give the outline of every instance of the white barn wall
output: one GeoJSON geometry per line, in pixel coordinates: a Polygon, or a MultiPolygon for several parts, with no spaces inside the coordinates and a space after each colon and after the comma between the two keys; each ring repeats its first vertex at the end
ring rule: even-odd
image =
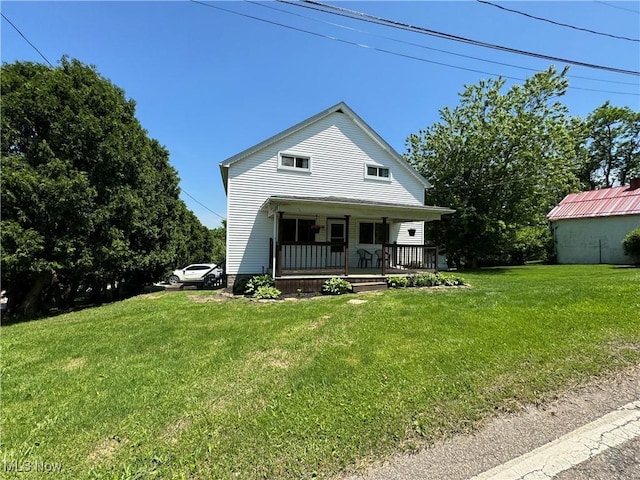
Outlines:
{"type": "Polygon", "coordinates": [[[631,259],[624,255],[622,244],[623,239],[631,230],[640,227],[640,215],[618,216],[570,219],[556,220],[553,224],[555,242],[558,263],[565,264],[626,264],[631,263],[631,259]]]}
{"type": "MultiPolygon", "coordinates": [[[[278,195],[309,196],[334,196],[412,205],[423,205],[424,184],[349,119],[346,115],[335,112],[293,134],[272,144],[253,154],[230,165],[228,178],[227,241],[227,271],[231,274],[259,273],[271,266],[268,256],[268,240],[273,234],[273,219],[258,210],[269,196],[278,195]],[[278,169],[278,152],[287,152],[311,157],[311,172],[301,172],[278,169]],[[367,162],[374,162],[390,168],[391,182],[364,178],[364,169],[367,162]]],[[[414,237],[398,237],[399,243],[422,243],[422,225],[414,237]]],[[[350,244],[356,246],[356,219],[352,218],[350,244]]]]}

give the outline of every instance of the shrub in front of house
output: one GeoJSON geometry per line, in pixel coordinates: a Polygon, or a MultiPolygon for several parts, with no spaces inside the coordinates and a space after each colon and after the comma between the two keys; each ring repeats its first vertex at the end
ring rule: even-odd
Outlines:
{"type": "Polygon", "coordinates": [[[438,274],[438,285],[447,286],[461,286],[465,285],[464,279],[458,276],[450,274],[438,274]]]}
{"type": "Polygon", "coordinates": [[[424,272],[411,277],[399,276],[392,276],[387,278],[387,283],[390,288],[421,287],[446,286],[462,286],[466,284],[463,278],[459,276],[451,274],[444,274],[438,273],[424,272]]]}
{"type": "Polygon", "coordinates": [[[438,278],[437,274],[429,272],[423,272],[415,276],[414,283],[415,287],[429,287],[438,285],[438,278]]]}
{"type": "Polygon", "coordinates": [[[623,247],[624,253],[630,257],[638,264],[640,263],[640,228],[636,228],[627,234],[623,240],[623,247]]]}
{"type": "Polygon", "coordinates": [[[322,293],[330,295],[341,295],[352,291],[352,285],[347,281],[338,277],[334,277],[330,279],[325,281],[322,288],[322,293]]]}
{"type": "Polygon", "coordinates": [[[259,288],[264,286],[269,287],[275,287],[275,280],[271,276],[267,275],[258,275],[253,277],[247,281],[245,289],[245,293],[251,295],[255,294],[259,288]]]}
{"type": "Polygon", "coordinates": [[[253,298],[260,299],[277,299],[281,297],[282,292],[273,286],[262,285],[257,288],[253,295],[253,298]]]}
{"type": "Polygon", "coordinates": [[[408,278],[403,276],[391,276],[387,278],[387,283],[390,288],[403,288],[407,287],[411,284],[410,283],[408,278]]]}

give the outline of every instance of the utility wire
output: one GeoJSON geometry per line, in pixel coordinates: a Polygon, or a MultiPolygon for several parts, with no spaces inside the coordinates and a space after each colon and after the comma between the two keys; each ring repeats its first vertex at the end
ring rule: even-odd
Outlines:
{"type": "Polygon", "coordinates": [[[611,4],[609,2],[599,1],[595,1],[595,3],[597,3],[613,8],[635,13],[640,15],[640,11],[627,8],[611,4]]]}
{"type": "Polygon", "coordinates": [[[300,3],[283,0],[276,0],[291,5],[310,8],[314,10],[372,23],[383,25],[455,41],[516,54],[529,56],[550,61],[560,62],[568,64],[618,73],[631,75],[640,76],[640,71],[629,70],[584,62],[543,54],[502,46],[442,32],[408,24],[398,21],[375,16],[365,13],[311,0],[301,0],[305,5],[300,3]]]}
{"type": "Polygon", "coordinates": [[[533,19],[549,23],[556,25],[590,33],[613,38],[635,42],[640,42],[640,39],[621,36],[600,32],[560,22],[536,16],[523,12],[509,8],[484,0],[475,0],[479,3],[487,5],[509,12],[524,16],[533,19]]]}
{"type": "MultiPolygon", "coordinates": [[[[425,59],[411,55],[400,53],[346,40],[339,38],[315,32],[269,20],[252,15],[242,13],[224,8],[217,5],[210,4],[197,0],[191,0],[192,3],[223,11],[243,17],[252,19],[269,24],[278,26],[318,37],[335,41],[346,44],[393,55],[429,63],[487,75],[497,76],[497,74],[448,64],[425,59]]],[[[526,80],[518,77],[503,76],[505,78],[520,81],[526,80]]]]}
{"type": "Polygon", "coordinates": [[[5,19],[20,35],[45,61],[49,66],[53,68],[53,66],[51,63],[37,47],[19,30],[17,26],[12,23],[4,14],[5,13],[0,13],[0,14],[4,20],[5,19]]]}
{"type": "MultiPolygon", "coordinates": [[[[446,50],[435,48],[412,42],[406,41],[383,35],[376,34],[366,31],[336,23],[322,20],[299,14],[263,3],[253,1],[249,0],[245,0],[246,3],[277,11],[316,22],[375,37],[380,38],[407,45],[460,57],[471,59],[488,63],[515,68],[532,72],[538,72],[539,70],[532,68],[511,64],[453,52],[446,50]]],[[[565,75],[569,78],[573,78],[592,81],[637,86],[638,82],[629,82],[609,80],[575,75],[565,75]]]]}
{"type": "MultiPolygon", "coordinates": [[[[335,37],[322,34],[280,23],[252,15],[242,13],[224,8],[217,5],[210,4],[197,0],[191,0],[191,2],[207,7],[227,12],[236,15],[252,19],[269,24],[278,26],[292,30],[354,46],[384,53],[405,58],[452,68],[496,77],[497,76],[508,79],[523,82],[527,80],[523,78],[498,74],[434,61],[419,57],[370,46],[363,44],[349,41],[335,37]]],[[[634,93],[594,89],[569,86],[569,88],[576,90],[588,91],[613,94],[625,95],[640,96],[640,93],[634,93]]]]}
{"type": "Polygon", "coordinates": [[[224,220],[225,218],[208,207],[202,203],[190,194],[183,189],[181,189],[181,191],[201,206],[210,212],[214,214],[220,218],[224,220]]]}
{"type": "MultiPolygon", "coordinates": [[[[53,68],[53,66],[51,63],[37,47],[31,42],[27,38],[4,14],[0,12],[0,14],[23,38],[27,42],[45,61],[49,66],[53,68]]],[[[201,206],[207,210],[220,218],[224,220],[225,218],[202,203],[190,194],[183,189],[181,191],[201,206]]]]}

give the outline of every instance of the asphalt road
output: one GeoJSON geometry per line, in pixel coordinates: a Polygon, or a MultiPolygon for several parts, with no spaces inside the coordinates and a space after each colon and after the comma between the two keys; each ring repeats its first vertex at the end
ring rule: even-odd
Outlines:
{"type": "MultiPolygon", "coordinates": [[[[475,434],[454,437],[413,455],[404,455],[393,458],[381,465],[372,466],[362,473],[342,478],[345,480],[466,480],[501,465],[558,439],[632,402],[640,400],[640,365],[606,378],[602,378],[585,386],[575,388],[562,394],[555,400],[540,406],[529,406],[517,415],[504,415],[491,420],[475,434]]],[[[593,456],[589,459],[553,477],[562,480],[621,480],[640,479],[640,436],[593,456]]],[[[532,474],[519,477],[525,480],[551,477],[532,474]]]]}
{"type": "Polygon", "coordinates": [[[559,480],[625,480],[640,479],[640,438],[635,438],[618,447],[614,447],[593,458],[559,474],[554,479],[559,480]]]}

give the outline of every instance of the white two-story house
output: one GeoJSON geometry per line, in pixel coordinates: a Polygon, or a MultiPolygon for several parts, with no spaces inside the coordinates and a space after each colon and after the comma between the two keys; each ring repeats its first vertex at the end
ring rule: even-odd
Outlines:
{"type": "MultiPolygon", "coordinates": [[[[440,220],[443,214],[454,213],[450,208],[424,205],[425,189],[429,188],[428,182],[370,127],[344,103],[339,103],[220,163],[221,174],[227,195],[227,251],[226,268],[231,283],[240,275],[271,274],[282,283],[288,278],[288,291],[296,285],[292,280],[314,277],[321,280],[337,275],[347,277],[352,281],[372,275],[437,269],[437,246],[424,245],[424,222],[440,220]]],[[[317,283],[305,281],[296,288],[319,290],[317,283]]]]}

